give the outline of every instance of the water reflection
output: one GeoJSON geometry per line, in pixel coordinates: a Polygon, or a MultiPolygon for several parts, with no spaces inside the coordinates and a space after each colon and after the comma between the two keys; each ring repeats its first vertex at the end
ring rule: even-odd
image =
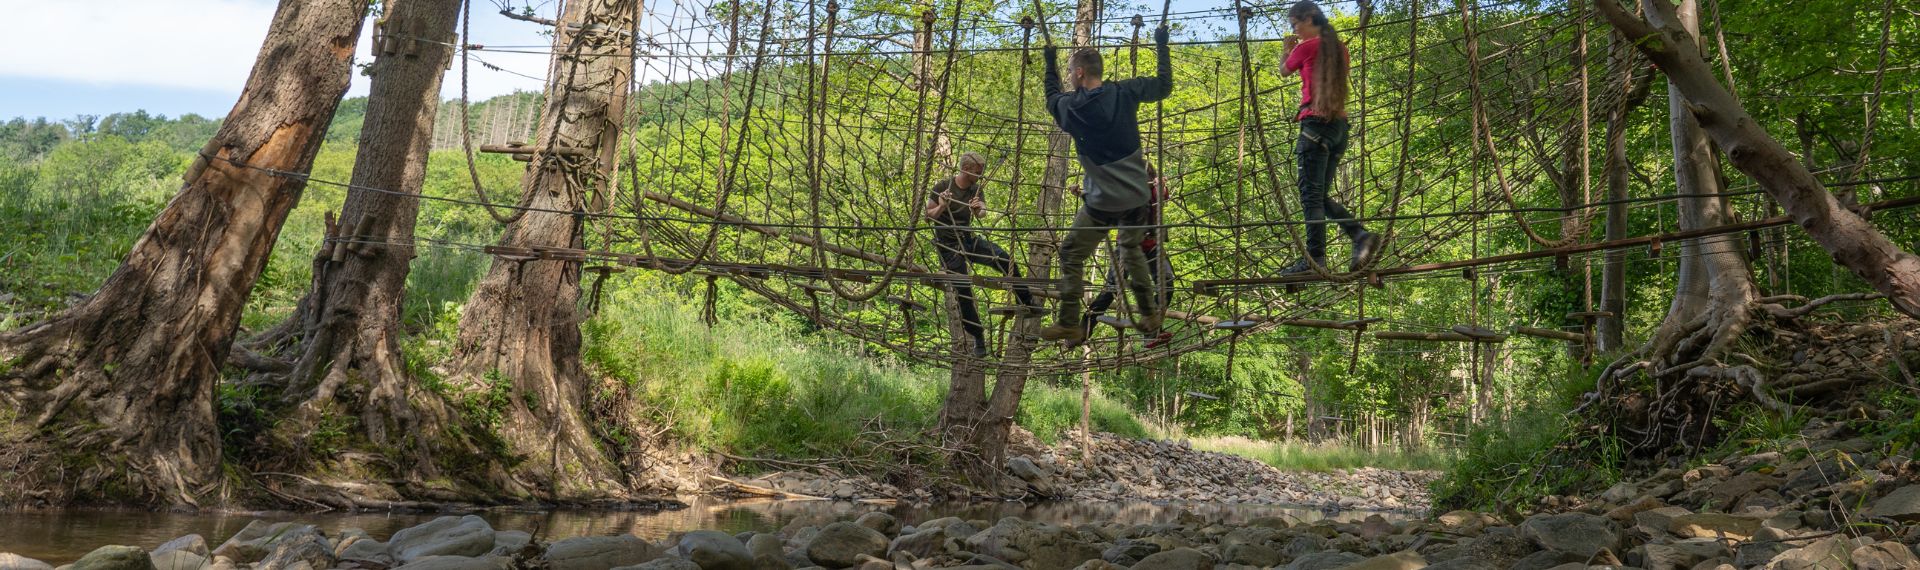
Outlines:
{"type": "MultiPolygon", "coordinates": [[[[923,508],[904,506],[887,507],[823,501],[725,500],[702,497],[691,499],[687,508],[660,512],[593,511],[528,511],[499,509],[477,512],[497,529],[537,532],[546,539],[627,534],[658,541],[676,532],[710,528],[730,533],[777,530],[791,523],[818,525],[876,510],[888,512],[908,523],[949,516],[992,521],[1014,515],[1054,524],[1079,524],[1101,520],[1131,524],[1176,522],[1184,511],[1206,520],[1234,524],[1265,516],[1287,516],[1300,521],[1315,521],[1330,517],[1315,509],[1270,506],[1199,503],[970,503],[938,504],[923,508]]],[[[384,540],[395,531],[436,518],[436,514],[330,513],[300,513],[196,514],[132,511],[72,510],[51,512],[0,512],[0,552],[10,552],[56,564],[65,564],[104,544],[125,544],[150,549],[179,536],[198,533],[216,545],[254,520],[295,521],[317,525],[330,534],[356,527],[384,540]]],[[[1338,521],[1360,520],[1373,513],[1350,511],[1330,516],[1338,521]]],[[[1405,513],[1384,513],[1390,520],[1413,516],[1405,513]]]]}

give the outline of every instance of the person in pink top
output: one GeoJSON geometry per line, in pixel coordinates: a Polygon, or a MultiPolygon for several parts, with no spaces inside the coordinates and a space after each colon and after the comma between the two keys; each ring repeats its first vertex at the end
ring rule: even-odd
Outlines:
{"type": "MultiPolygon", "coordinates": [[[[1304,0],[1292,5],[1287,14],[1295,32],[1284,38],[1286,56],[1282,76],[1302,75],[1301,107],[1296,119],[1301,125],[1296,150],[1299,167],[1298,185],[1307,226],[1307,256],[1323,266],[1326,262],[1326,221],[1330,215],[1353,242],[1355,247],[1348,271],[1357,271],[1367,266],[1382,248],[1382,237],[1366,230],[1343,205],[1327,196],[1340,160],[1348,146],[1350,127],[1346,110],[1348,94],[1349,60],[1346,47],[1320,7],[1310,0],[1304,0]]],[[[1282,271],[1282,275],[1307,273],[1313,271],[1308,259],[1304,257],[1282,271]]]]}

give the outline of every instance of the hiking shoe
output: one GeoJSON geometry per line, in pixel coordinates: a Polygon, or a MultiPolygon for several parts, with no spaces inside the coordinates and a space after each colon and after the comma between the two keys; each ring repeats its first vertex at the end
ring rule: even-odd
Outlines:
{"type": "Polygon", "coordinates": [[[976,339],[972,344],[972,354],[975,359],[986,359],[988,356],[988,349],[984,340],[976,339]]]}
{"type": "Polygon", "coordinates": [[[1358,271],[1370,265],[1375,257],[1383,248],[1383,239],[1380,235],[1369,232],[1364,232],[1354,239],[1354,247],[1353,254],[1348,271],[1358,271]]]}
{"type": "Polygon", "coordinates": [[[1136,323],[1135,328],[1144,334],[1153,335],[1160,332],[1164,319],[1164,313],[1156,311],[1150,314],[1140,317],[1136,323]]]}
{"type": "Polygon", "coordinates": [[[1063,341],[1068,348],[1074,347],[1084,342],[1087,336],[1079,324],[1069,325],[1057,324],[1042,329],[1039,334],[1042,339],[1050,341],[1058,340],[1063,341]]]}
{"type": "Polygon", "coordinates": [[[1163,330],[1156,334],[1150,335],[1145,340],[1142,346],[1143,349],[1154,349],[1169,344],[1173,339],[1173,334],[1163,330]]]}
{"type": "MultiPolygon", "coordinates": [[[[1301,258],[1291,265],[1281,270],[1279,276],[1287,276],[1313,274],[1314,270],[1312,265],[1307,258],[1301,258]]],[[[1324,260],[1320,260],[1320,265],[1325,266],[1324,260]]]]}
{"type": "Polygon", "coordinates": [[[1097,315],[1090,313],[1084,314],[1081,326],[1083,335],[1088,338],[1092,338],[1097,319],[1097,315]]]}

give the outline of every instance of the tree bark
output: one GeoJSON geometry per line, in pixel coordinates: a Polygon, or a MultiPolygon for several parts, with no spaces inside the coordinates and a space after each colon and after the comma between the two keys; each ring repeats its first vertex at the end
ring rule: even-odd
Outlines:
{"type": "Polygon", "coordinates": [[[251,288],[265,267],[279,231],[305,186],[305,178],[276,172],[308,172],[350,78],[354,50],[368,3],[364,0],[282,0],[241,97],[186,174],[183,187],[133,247],[123,263],[91,298],[44,321],[0,336],[0,360],[13,363],[0,378],[1,398],[47,441],[96,463],[49,482],[60,499],[76,496],[192,507],[219,479],[223,459],[214,406],[214,392],[251,288]]]}
{"type": "Polygon", "coordinates": [[[396,458],[418,481],[439,476],[431,461],[454,417],[443,396],[423,389],[408,376],[400,347],[404,290],[415,249],[413,243],[420,193],[433,140],[442,78],[454,51],[453,41],[461,0],[399,0],[391,4],[381,24],[383,40],[375,43],[377,56],[369,71],[371,86],[350,188],[335,232],[314,257],[312,287],[281,330],[292,343],[280,351],[295,362],[285,381],[286,398],[299,404],[296,417],[308,430],[323,413],[355,415],[369,441],[402,454],[396,458]]]}
{"type": "MultiPolygon", "coordinates": [[[[1606,157],[1604,167],[1609,205],[1606,210],[1605,239],[1610,241],[1628,238],[1629,160],[1626,142],[1627,120],[1632,111],[1644,101],[1651,83],[1650,77],[1636,73],[1636,56],[1616,35],[1610,48],[1616,60],[1619,86],[1623,93],[1618,105],[1608,110],[1606,129],[1606,157]]],[[[1603,352],[1617,351],[1624,348],[1624,321],[1626,314],[1626,250],[1613,250],[1606,254],[1603,270],[1600,310],[1611,314],[1596,321],[1597,349],[1603,352]]]]}
{"type": "Polygon", "coordinates": [[[1700,53],[1695,37],[1677,18],[1676,7],[1666,0],[1647,0],[1648,21],[1629,14],[1613,0],[1599,0],[1595,2],[1609,21],[1667,74],[1672,88],[1683,94],[1689,103],[1686,107],[1739,170],[1760,184],[1837,262],[1887,296],[1895,308],[1910,316],[1920,316],[1920,258],[1899,248],[1861,216],[1845,208],[1783,145],[1769,135],[1726,88],[1718,83],[1700,53]]]}
{"type": "MultiPolygon", "coordinates": [[[[473,393],[505,395],[496,432],[512,452],[527,458],[515,474],[551,499],[582,500],[619,495],[622,484],[614,462],[603,452],[581,410],[589,409],[581,351],[580,315],[578,308],[582,262],[560,259],[517,260],[496,258],[464,309],[452,367],[460,387],[473,393]]],[[[498,245],[510,248],[579,248],[584,246],[584,218],[577,214],[594,208],[614,179],[612,157],[624,116],[624,100],[632,75],[631,47],[622,32],[634,26],[637,0],[576,0],[567,4],[555,37],[550,89],[535,145],[537,150],[521,184],[532,208],[508,225],[498,245]],[[545,152],[560,147],[578,148],[584,152],[572,156],[545,152]]]]}
{"type": "MultiPolygon", "coordinates": [[[[998,473],[1005,458],[1006,446],[1029,373],[1023,368],[1038,345],[1038,332],[1042,325],[1040,318],[1021,317],[1016,322],[1002,353],[1002,363],[989,398],[985,385],[985,371],[973,363],[955,366],[951,372],[949,393],[942,410],[941,428],[951,444],[961,449],[963,470],[979,484],[993,480],[989,475],[998,473]]],[[[1071,137],[1056,127],[1048,132],[1048,158],[1042,177],[1042,188],[1034,208],[1042,220],[1061,209],[1065,190],[1071,137]]],[[[1044,279],[1052,276],[1052,260],[1060,239],[1056,232],[1042,232],[1029,248],[1026,273],[1033,278],[1044,279]]],[[[1098,7],[1098,0],[1079,0],[1073,32],[1075,46],[1092,45],[1092,27],[1098,7]]]]}

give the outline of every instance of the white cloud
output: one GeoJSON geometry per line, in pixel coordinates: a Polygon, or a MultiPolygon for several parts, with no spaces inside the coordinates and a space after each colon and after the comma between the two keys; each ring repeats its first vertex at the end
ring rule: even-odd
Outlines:
{"type": "Polygon", "coordinates": [[[17,76],[85,82],[102,85],[142,85],[237,92],[243,86],[276,7],[274,2],[257,0],[64,0],[60,1],[11,3],[9,23],[0,34],[0,53],[9,54],[0,60],[0,76],[17,76]]]}

